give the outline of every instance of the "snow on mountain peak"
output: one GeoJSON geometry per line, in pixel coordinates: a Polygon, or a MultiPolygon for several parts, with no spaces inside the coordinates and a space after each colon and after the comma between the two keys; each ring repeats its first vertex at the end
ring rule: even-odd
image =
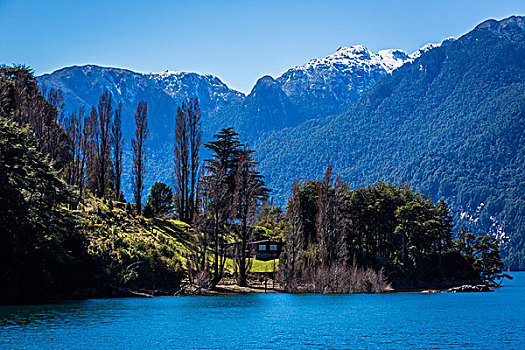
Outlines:
{"type": "Polygon", "coordinates": [[[377,55],[381,57],[382,62],[388,72],[390,73],[394,70],[400,67],[409,60],[409,56],[403,50],[397,49],[388,49],[386,50],[380,50],[377,55]]]}
{"type": "MultiPolygon", "coordinates": [[[[320,69],[326,69],[331,67],[338,70],[364,70],[368,71],[375,70],[380,70],[390,74],[396,69],[400,67],[405,63],[411,61],[419,56],[423,53],[441,45],[442,44],[427,44],[415,53],[410,55],[400,49],[391,49],[381,50],[377,53],[374,53],[362,45],[345,46],[341,47],[334,53],[320,59],[314,59],[302,66],[298,66],[288,71],[295,71],[299,70],[310,71],[320,69]]],[[[450,39],[446,38],[444,42],[450,39]]]]}
{"type": "Polygon", "coordinates": [[[429,43],[423,46],[418,50],[411,54],[410,55],[410,60],[414,60],[419,57],[423,54],[435,48],[448,45],[457,39],[454,37],[448,37],[444,39],[443,39],[441,43],[429,43]]]}
{"type": "Polygon", "coordinates": [[[381,50],[375,54],[363,45],[343,46],[337,49],[336,52],[320,59],[314,59],[302,66],[298,66],[290,69],[285,75],[289,72],[296,71],[311,71],[321,69],[325,69],[348,70],[352,71],[357,70],[364,70],[368,71],[378,69],[386,72],[390,74],[405,63],[410,62],[419,57],[424,53],[441,46],[445,46],[454,41],[455,37],[449,37],[444,39],[441,43],[430,43],[425,45],[415,52],[409,55],[405,51],[398,49],[391,49],[381,50]]]}
{"type": "Polygon", "coordinates": [[[153,72],[149,74],[145,74],[149,79],[153,80],[166,92],[173,97],[188,92],[192,95],[197,96],[201,96],[206,90],[206,94],[210,93],[209,99],[220,99],[226,101],[232,99],[236,100],[245,96],[241,92],[231,89],[216,76],[208,74],[201,74],[192,72],[174,71],[167,70],[159,72],[153,72]]]}

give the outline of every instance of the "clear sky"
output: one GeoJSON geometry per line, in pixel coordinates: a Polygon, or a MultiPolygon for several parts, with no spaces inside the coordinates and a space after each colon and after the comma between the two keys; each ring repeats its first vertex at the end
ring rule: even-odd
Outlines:
{"type": "Polygon", "coordinates": [[[293,1],[279,0],[240,1],[228,0],[209,1],[205,0],[185,1],[84,0],[52,1],[0,0],[0,63],[19,63],[29,65],[40,75],[65,66],[91,63],[106,66],[120,67],[148,73],[167,69],[198,72],[217,75],[229,86],[248,93],[257,79],[266,74],[277,77],[289,68],[332,53],[340,46],[362,44],[375,52],[388,48],[399,48],[411,53],[427,42],[439,42],[445,37],[462,35],[487,18],[501,19],[513,14],[525,15],[525,0],[469,0],[465,1],[419,0],[408,1],[342,0],[293,1]]]}

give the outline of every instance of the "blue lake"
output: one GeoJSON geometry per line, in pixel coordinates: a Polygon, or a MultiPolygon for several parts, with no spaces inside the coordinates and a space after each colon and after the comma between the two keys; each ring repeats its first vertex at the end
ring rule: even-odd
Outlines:
{"type": "Polygon", "coordinates": [[[476,293],[458,294],[450,293],[428,294],[409,293],[374,295],[308,295],[262,294],[204,297],[161,297],[149,299],[136,298],[91,300],[53,304],[24,306],[0,306],[0,348],[40,349],[44,348],[93,349],[197,348],[232,349],[252,348],[293,349],[302,348],[337,349],[360,348],[418,348],[429,349],[434,348],[525,349],[525,272],[514,272],[514,281],[508,281],[494,293],[476,293]]]}

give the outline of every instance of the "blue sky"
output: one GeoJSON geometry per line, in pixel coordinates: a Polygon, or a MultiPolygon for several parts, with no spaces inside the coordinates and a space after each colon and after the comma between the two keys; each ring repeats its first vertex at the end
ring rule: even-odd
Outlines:
{"type": "Polygon", "coordinates": [[[89,63],[127,68],[141,72],[172,70],[192,71],[217,75],[230,86],[241,91],[248,92],[260,76],[267,74],[277,77],[289,68],[332,53],[340,46],[362,44],[375,52],[381,49],[398,48],[411,52],[428,42],[438,42],[445,37],[462,35],[487,18],[501,19],[513,14],[525,15],[525,1],[504,0],[432,1],[377,1],[371,0],[353,1],[331,0],[275,1],[271,0],[257,1],[137,1],[129,0],[109,1],[52,1],[0,0],[0,63],[22,63],[30,66],[40,75],[68,65],[89,63]]]}

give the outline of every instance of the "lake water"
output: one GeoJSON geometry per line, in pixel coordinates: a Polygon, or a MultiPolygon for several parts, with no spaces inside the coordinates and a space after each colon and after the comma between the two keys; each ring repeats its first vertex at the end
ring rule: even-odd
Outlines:
{"type": "Polygon", "coordinates": [[[386,294],[380,295],[308,295],[262,294],[206,297],[161,297],[148,299],[136,298],[91,300],[53,304],[25,306],[0,306],[0,348],[40,349],[44,348],[93,349],[199,348],[230,349],[252,348],[295,349],[302,348],[337,349],[360,348],[420,348],[427,349],[436,348],[525,349],[525,272],[513,273],[515,278],[493,293],[386,294]]]}

